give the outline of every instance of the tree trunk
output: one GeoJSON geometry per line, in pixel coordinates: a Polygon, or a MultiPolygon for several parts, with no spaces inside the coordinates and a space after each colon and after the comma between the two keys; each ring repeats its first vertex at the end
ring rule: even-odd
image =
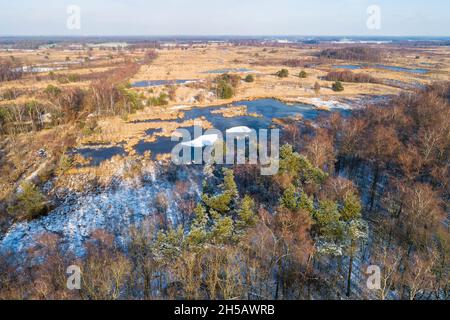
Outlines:
{"type": "Polygon", "coordinates": [[[377,188],[377,186],[379,178],[380,168],[378,163],[377,162],[375,169],[374,177],[371,190],[371,195],[370,206],[369,211],[372,212],[375,200],[377,188]]]}
{"type": "Polygon", "coordinates": [[[353,246],[354,244],[352,239],[351,245],[352,251],[350,257],[348,274],[347,281],[347,297],[350,297],[351,293],[351,280],[353,268],[353,263],[354,257],[353,246]]]}
{"type": "Polygon", "coordinates": [[[350,257],[349,268],[347,283],[347,297],[350,297],[351,293],[351,278],[353,266],[353,259],[354,259],[353,255],[350,257]]]}

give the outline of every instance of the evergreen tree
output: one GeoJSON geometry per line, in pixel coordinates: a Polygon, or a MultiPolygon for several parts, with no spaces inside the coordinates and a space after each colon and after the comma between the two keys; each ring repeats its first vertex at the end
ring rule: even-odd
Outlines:
{"type": "Polygon", "coordinates": [[[8,212],[17,219],[20,220],[24,219],[26,220],[30,220],[39,216],[43,214],[48,210],[47,201],[46,197],[43,195],[35,185],[29,182],[25,182],[21,184],[20,189],[21,189],[16,199],[15,204],[8,207],[8,212]]]}
{"type": "Polygon", "coordinates": [[[340,81],[336,81],[332,86],[332,90],[336,92],[340,92],[344,91],[344,87],[342,83],[340,81]]]}
{"type": "Polygon", "coordinates": [[[232,170],[225,168],[223,170],[224,177],[224,181],[221,187],[224,193],[228,193],[229,194],[234,198],[238,196],[238,190],[237,185],[234,178],[234,174],[233,170],[232,170]]]}
{"type": "Polygon", "coordinates": [[[361,218],[361,214],[362,206],[360,201],[358,197],[353,193],[348,193],[345,197],[343,205],[341,209],[340,210],[342,217],[343,220],[347,222],[353,220],[359,219],[361,218]]]}
{"type": "Polygon", "coordinates": [[[319,202],[319,207],[315,214],[315,218],[320,236],[328,241],[337,242],[342,239],[343,235],[343,230],[344,226],[340,220],[340,214],[338,209],[338,205],[336,202],[329,200],[323,200],[319,202]]]}
{"type": "Polygon", "coordinates": [[[218,244],[224,244],[230,241],[232,237],[234,229],[234,225],[233,221],[231,217],[219,217],[221,218],[215,220],[214,223],[213,227],[211,232],[212,236],[213,243],[218,244]]]}
{"type": "Polygon", "coordinates": [[[314,212],[314,199],[312,196],[310,197],[304,192],[302,192],[300,198],[298,207],[302,209],[308,211],[312,216],[314,212]]]}
{"type": "Polygon", "coordinates": [[[255,80],[253,75],[247,75],[245,79],[244,80],[245,82],[250,83],[254,82],[255,80]]]}
{"type": "Polygon", "coordinates": [[[230,205],[233,199],[231,194],[229,193],[222,193],[222,194],[215,196],[209,196],[205,194],[202,197],[203,202],[204,202],[210,211],[215,211],[221,214],[225,214],[231,211],[231,207],[230,205]]]}
{"type": "Polygon", "coordinates": [[[296,210],[298,207],[298,198],[297,196],[295,187],[291,184],[284,192],[280,200],[280,206],[290,210],[296,210]]]}
{"type": "Polygon", "coordinates": [[[280,78],[287,78],[289,75],[289,71],[286,69],[282,69],[275,74],[280,78]]]}
{"type": "Polygon", "coordinates": [[[255,205],[254,201],[250,196],[246,195],[242,201],[241,204],[240,208],[238,212],[238,217],[239,219],[236,224],[238,229],[241,230],[254,226],[256,224],[257,218],[254,209],[255,205]]]}
{"type": "Polygon", "coordinates": [[[181,254],[185,244],[184,232],[181,226],[176,229],[171,228],[167,231],[160,231],[157,235],[153,251],[155,255],[155,259],[167,263],[173,261],[181,254]]]}
{"type": "Polygon", "coordinates": [[[192,223],[190,231],[187,240],[189,245],[194,246],[200,245],[206,241],[208,236],[207,231],[208,216],[207,216],[205,208],[199,203],[194,211],[195,217],[192,223]]]}
{"type": "Polygon", "coordinates": [[[298,153],[294,151],[292,146],[288,144],[281,146],[280,155],[280,173],[286,173],[295,179],[300,179],[300,182],[308,184],[311,183],[322,183],[328,175],[320,169],[313,166],[310,161],[303,156],[298,153]]]}

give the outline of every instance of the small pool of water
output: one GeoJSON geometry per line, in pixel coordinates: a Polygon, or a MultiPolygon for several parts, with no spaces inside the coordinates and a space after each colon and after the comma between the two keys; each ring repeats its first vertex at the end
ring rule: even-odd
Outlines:
{"type": "Polygon", "coordinates": [[[357,70],[362,68],[362,66],[358,65],[333,65],[333,68],[338,69],[357,70]]]}
{"type": "Polygon", "coordinates": [[[404,90],[412,90],[424,88],[424,85],[419,82],[406,82],[394,79],[384,79],[383,82],[383,84],[391,86],[400,88],[404,90]]]}
{"type": "Polygon", "coordinates": [[[150,129],[145,131],[147,135],[151,135],[162,132],[162,129],[160,128],[156,128],[158,129],[150,129]]]}
{"type": "Polygon", "coordinates": [[[357,70],[361,69],[365,67],[372,68],[383,69],[398,72],[403,72],[415,74],[425,74],[429,72],[429,70],[428,69],[418,68],[407,68],[395,66],[383,65],[382,64],[372,65],[362,64],[364,65],[333,65],[332,67],[336,69],[357,70]]]}
{"type": "Polygon", "coordinates": [[[158,154],[164,154],[171,153],[171,152],[173,148],[177,143],[172,142],[170,137],[159,137],[156,141],[152,142],[148,142],[140,141],[135,147],[136,152],[142,155],[146,152],[150,150],[152,159],[155,159],[158,154]]]}
{"type": "Polygon", "coordinates": [[[108,147],[107,148],[101,147],[96,148],[90,147],[74,149],[71,154],[79,154],[86,159],[91,159],[89,165],[97,166],[104,161],[112,159],[115,155],[123,155],[123,156],[127,154],[123,147],[118,146],[108,147]]]}
{"type": "Polygon", "coordinates": [[[216,74],[233,73],[257,73],[255,72],[257,71],[246,68],[227,68],[223,69],[212,70],[204,72],[205,73],[212,74],[216,74]]]}
{"type": "Polygon", "coordinates": [[[199,81],[195,79],[185,79],[181,80],[179,79],[177,80],[145,80],[132,83],[131,86],[135,88],[153,87],[169,85],[177,85],[191,83],[199,81]]]}
{"type": "Polygon", "coordinates": [[[405,72],[415,74],[425,74],[429,72],[429,70],[428,69],[418,68],[413,69],[409,68],[400,67],[396,66],[380,65],[376,65],[375,67],[377,68],[389,70],[399,72],[405,72]]]}

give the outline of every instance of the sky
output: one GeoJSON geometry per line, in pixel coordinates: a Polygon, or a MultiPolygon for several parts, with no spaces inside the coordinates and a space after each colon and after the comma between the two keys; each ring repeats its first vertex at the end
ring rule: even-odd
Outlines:
{"type": "Polygon", "coordinates": [[[287,0],[0,0],[0,35],[63,35],[84,36],[107,35],[127,36],[134,35],[189,35],[193,36],[204,35],[336,35],[387,36],[450,36],[450,1],[446,0],[287,0]],[[67,28],[67,20],[72,17],[66,12],[69,5],[77,5],[80,9],[80,28],[67,28]],[[380,10],[379,28],[369,28],[366,21],[377,17],[367,13],[367,9],[372,5],[377,5],[380,10]]]}

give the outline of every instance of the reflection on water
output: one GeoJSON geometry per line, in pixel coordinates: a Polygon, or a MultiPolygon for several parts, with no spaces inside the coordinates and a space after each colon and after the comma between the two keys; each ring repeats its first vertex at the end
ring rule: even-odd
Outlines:
{"type": "Polygon", "coordinates": [[[362,66],[358,65],[333,65],[333,68],[340,69],[357,70],[362,68],[362,66]]]}
{"type": "Polygon", "coordinates": [[[429,70],[428,69],[418,68],[414,68],[414,69],[402,67],[385,65],[380,64],[374,65],[373,66],[366,64],[362,64],[364,65],[333,65],[332,67],[336,69],[358,70],[366,67],[369,68],[375,68],[388,70],[398,72],[405,72],[415,74],[425,74],[429,72],[429,70]]]}
{"type": "Polygon", "coordinates": [[[126,155],[124,148],[119,146],[114,146],[106,148],[105,147],[95,148],[83,148],[75,149],[71,152],[74,154],[79,154],[86,159],[90,159],[90,165],[94,166],[98,166],[103,161],[112,159],[116,155],[126,155]]]}
{"type": "MultiPolygon", "coordinates": [[[[226,136],[226,131],[231,128],[240,127],[247,127],[257,131],[260,129],[269,129],[279,127],[274,123],[274,119],[296,118],[300,116],[305,120],[315,120],[318,116],[329,114],[329,112],[317,109],[309,105],[303,104],[297,104],[289,105],[280,101],[272,99],[262,99],[251,101],[242,101],[232,104],[235,106],[246,106],[248,114],[254,114],[259,116],[239,116],[228,118],[219,113],[210,112],[226,106],[221,105],[202,108],[195,108],[184,111],[184,118],[175,121],[181,123],[187,120],[202,118],[211,123],[214,129],[221,131],[223,136],[226,136]]],[[[121,146],[95,148],[91,147],[76,149],[72,151],[81,155],[87,159],[91,158],[90,164],[97,166],[102,162],[110,159],[116,155],[125,155],[127,154],[121,146]]],[[[171,153],[172,149],[181,141],[171,141],[171,137],[157,137],[155,141],[151,142],[140,141],[135,147],[136,152],[140,154],[150,151],[154,159],[161,154],[171,153]]],[[[349,115],[351,111],[347,109],[329,107],[331,111],[338,112],[345,116],[349,115]]],[[[146,134],[150,136],[161,132],[161,129],[147,129],[146,134]]],[[[194,127],[182,128],[188,130],[193,140],[194,138],[194,127]]]]}
{"type": "Polygon", "coordinates": [[[155,159],[158,154],[162,154],[171,153],[171,152],[173,148],[177,143],[176,142],[172,142],[170,137],[159,137],[156,141],[152,142],[148,142],[140,141],[135,147],[136,152],[142,155],[143,154],[148,151],[152,152],[151,153],[152,158],[155,159]]]}
{"type": "Polygon", "coordinates": [[[213,74],[217,74],[234,73],[250,73],[252,72],[257,73],[255,72],[257,71],[246,68],[227,68],[223,69],[220,69],[207,71],[204,73],[213,74]]]}
{"type": "Polygon", "coordinates": [[[414,69],[407,68],[395,66],[379,65],[374,66],[377,68],[389,70],[399,72],[404,72],[416,74],[425,74],[429,72],[429,70],[427,69],[418,68],[414,69]]]}
{"type": "Polygon", "coordinates": [[[184,84],[196,82],[199,80],[191,79],[189,80],[145,80],[132,83],[131,86],[135,88],[154,87],[160,86],[184,84]]]}

